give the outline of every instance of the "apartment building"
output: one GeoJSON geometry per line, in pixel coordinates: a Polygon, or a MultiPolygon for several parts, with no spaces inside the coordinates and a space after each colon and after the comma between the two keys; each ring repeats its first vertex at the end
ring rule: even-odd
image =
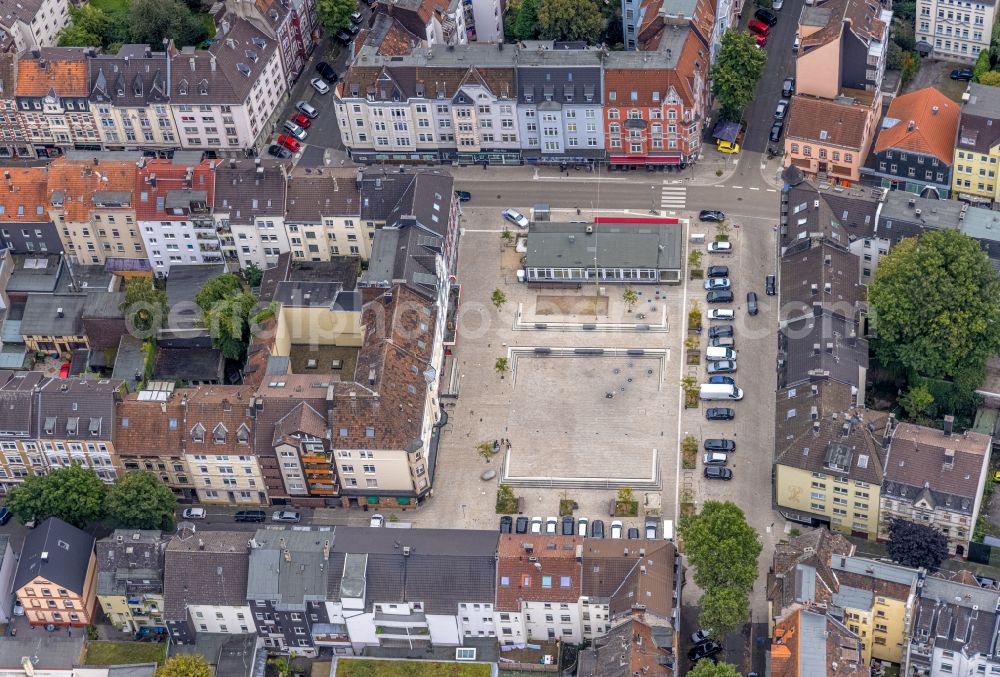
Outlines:
{"type": "Polygon", "coordinates": [[[796,608],[791,610],[776,622],[770,656],[773,675],[825,675],[829,677],[866,677],[871,674],[871,669],[862,659],[858,637],[831,616],[805,609],[796,608]]]}
{"type": "Polygon", "coordinates": [[[963,96],[962,108],[956,143],[952,184],[953,197],[977,205],[992,207],[997,198],[997,174],[1000,157],[1000,88],[970,82],[967,92],[963,96]]]}
{"type": "Polygon", "coordinates": [[[37,440],[38,404],[35,390],[48,380],[40,371],[18,372],[5,370],[0,372],[0,396],[9,405],[0,409],[0,495],[5,495],[27,477],[46,474],[48,467],[37,440]]]}
{"type": "Polygon", "coordinates": [[[981,509],[982,495],[989,469],[989,460],[992,443],[990,436],[970,431],[959,434],[953,432],[953,417],[946,415],[943,431],[907,423],[895,425],[889,442],[881,498],[880,539],[887,540],[890,523],[897,518],[935,528],[947,536],[949,553],[961,558],[965,555],[981,509]]]}
{"type": "Polygon", "coordinates": [[[169,49],[171,76],[170,95],[171,109],[181,146],[186,149],[232,152],[252,149],[258,156],[264,153],[263,145],[274,127],[279,107],[287,94],[287,82],[276,40],[270,39],[253,24],[232,14],[215,17],[218,30],[213,45],[207,50],[196,50],[192,47],[169,49]]]}
{"type": "MultiPolygon", "coordinates": [[[[601,65],[597,62],[585,66],[576,50],[526,49],[519,53],[517,68],[517,81],[518,91],[516,128],[500,129],[501,134],[516,135],[522,145],[522,158],[529,163],[550,163],[583,164],[604,158],[605,143],[602,104],[603,100],[601,65]]],[[[514,123],[502,120],[500,125],[513,125],[514,123]]]]}
{"type": "Polygon", "coordinates": [[[36,627],[52,626],[71,628],[84,628],[93,622],[96,603],[96,559],[94,553],[94,537],[52,516],[28,532],[21,550],[13,585],[13,592],[22,606],[29,624],[36,627]]]}
{"type": "Polygon", "coordinates": [[[941,60],[975,62],[981,51],[989,49],[996,17],[995,3],[988,1],[959,3],[942,0],[921,0],[917,5],[917,16],[915,22],[915,34],[918,52],[941,60]]]}
{"type": "Polygon", "coordinates": [[[3,52],[0,56],[0,86],[2,90],[0,94],[0,158],[31,158],[35,156],[34,150],[27,141],[27,131],[22,118],[18,111],[19,107],[15,97],[17,82],[18,54],[14,52],[3,52]]]}
{"type": "Polygon", "coordinates": [[[118,629],[131,634],[143,634],[162,631],[166,628],[163,618],[163,583],[165,552],[168,540],[160,530],[139,530],[119,529],[96,543],[97,581],[97,600],[108,619],[118,629]]]}
{"type": "Polygon", "coordinates": [[[951,169],[959,123],[960,107],[932,86],[894,98],[890,105],[874,146],[872,164],[861,168],[862,173],[877,178],[881,186],[893,190],[901,190],[924,197],[947,199],[951,188],[951,169]]]}
{"type": "Polygon", "coordinates": [[[101,144],[95,112],[89,101],[88,70],[87,56],[81,48],[44,47],[32,49],[20,55],[17,64],[15,99],[26,133],[26,139],[32,146],[36,154],[44,156],[66,148],[100,150],[101,144]]]}
{"type": "Polygon", "coordinates": [[[136,182],[138,198],[136,204],[136,215],[144,245],[154,272],[159,277],[167,276],[173,264],[202,264],[223,263],[220,239],[211,213],[214,202],[216,161],[206,160],[189,164],[186,160],[179,158],[175,160],[153,159],[137,170],[136,182]]]}
{"type": "Polygon", "coordinates": [[[792,165],[819,181],[829,181],[848,186],[861,180],[861,171],[875,135],[881,95],[857,90],[850,95],[840,96],[836,99],[824,99],[799,93],[792,97],[784,141],[786,166],[792,165]]]}
{"type": "Polygon", "coordinates": [[[170,540],[165,553],[164,597],[164,616],[172,641],[179,645],[189,645],[195,643],[199,635],[208,633],[234,635],[255,633],[255,625],[246,596],[249,564],[248,534],[244,532],[213,531],[197,534],[193,528],[182,528],[170,540]]]}
{"type": "Polygon", "coordinates": [[[99,131],[101,143],[106,150],[171,149],[179,147],[178,135],[170,111],[169,65],[167,53],[162,51],[155,52],[147,45],[122,45],[116,55],[97,54],[92,50],[87,51],[87,59],[90,102],[100,120],[99,131]]]}
{"type": "Polygon", "coordinates": [[[285,229],[286,195],[286,165],[280,161],[259,158],[252,160],[247,159],[222,161],[215,169],[215,190],[213,216],[220,236],[223,254],[227,264],[241,268],[253,263],[263,270],[275,265],[280,254],[289,251],[289,237],[285,229]]]}
{"type": "Polygon", "coordinates": [[[62,237],[64,249],[72,264],[103,265],[110,258],[123,260],[141,267],[147,256],[136,218],[136,159],[107,159],[95,154],[92,159],[70,159],[63,157],[52,162],[48,169],[48,202],[47,213],[62,237]]]}
{"type": "Polygon", "coordinates": [[[8,40],[13,42],[12,52],[19,53],[25,50],[52,46],[56,45],[59,32],[69,24],[68,4],[67,0],[32,0],[28,1],[4,0],[0,5],[0,27],[8,40]]]}
{"type": "Polygon", "coordinates": [[[661,647],[654,629],[640,620],[629,620],[593,642],[590,646],[580,652],[577,674],[583,677],[631,677],[637,674],[672,674],[664,671],[674,667],[675,657],[666,647],[661,647]]]}
{"type": "Polygon", "coordinates": [[[798,240],[783,251],[780,263],[783,282],[779,291],[781,303],[779,328],[802,319],[824,314],[856,322],[865,305],[865,290],[859,282],[859,261],[847,247],[823,236],[815,237],[805,237],[800,234],[809,231],[797,231],[798,240]]]}
{"type": "Polygon", "coordinates": [[[45,167],[8,167],[3,170],[4,185],[0,183],[0,245],[16,254],[39,253],[62,253],[63,244],[58,231],[47,212],[49,201],[48,191],[49,169],[45,167]]]}
{"type": "Polygon", "coordinates": [[[292,2],[279,2],[275,0],[256,0],[252,2],[231,1],[226,4],[227,11],[231,14],[240,16],[252,23],[266,34],[268,38],[277,42],[283,67],[284,76],[289,90],[302,73],[307,61],[317,44],[319,29],[318,19],[315,10],[315,3],[308,0],[296,0],[292,2]]]}
{"type": "MultiPolygon", "coordinates": [[[[466,44],[477,36],[474,28],[471,32],[466,24],[467,18],[475,20],[475,11],[466,12],[463,4],[454,0],[397,0],[390,3],[377,3],[374,7],[376,12],[384,12],[401,25],[410,33],[421,38],[426,46],[443,45],[453,46],[466,44]]],[[[491,32],[491,25],[483,24],[484,31],[491,32]]],[[[476,0],[485,4],[489,0],[476,0]]],[[[493,25],[497,22],[494,18],[493,25]]]]}
{"type": "Polygon", "coordinates": [[[356,171],[348,169],[321,169],[308,174],[303,171],[294,171],[288,176],[285,225],[290,242],[292,259],[296,261],[326,262],[335,257],[353,254],[365,260],[370,259],[375,230],[374,222],[361,221],[362,203],[356,171]]]}

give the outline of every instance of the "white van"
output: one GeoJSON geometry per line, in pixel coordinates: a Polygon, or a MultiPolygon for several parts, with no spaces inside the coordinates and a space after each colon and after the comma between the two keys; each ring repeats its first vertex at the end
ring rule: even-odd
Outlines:
{"type": "Polygon", "coordinates": [[[663,519],[663,538],[668,541],[673,542],[674,540],[674,525],[673,520],[667,519],[663,519]]]}
{"type": "Polygon", "coordinates": [[[741,400],[743,397],[743,391],[735,385],[721,384],[702,384],[700,387],[699,396],[701,400],[741,400]]]}
{"type": "Polygon", "coordinates": [[[715,308],[708,311],[708,316],[710,320],[726,321],[730,321],[734,319],[735,313],[733,309],[719,308],[715,308]]]}
{"type": "Polygon", "coordinates": [[[720,347],[708,347],[706,350],[706,358],[709,360],[736,360],[736,354],[734,350],[730,348],[720,347]]]}

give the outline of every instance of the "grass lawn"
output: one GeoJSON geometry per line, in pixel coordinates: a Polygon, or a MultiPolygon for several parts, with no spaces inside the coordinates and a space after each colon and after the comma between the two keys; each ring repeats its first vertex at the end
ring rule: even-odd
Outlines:
{"type": "Polygon", "coordinates": [[[488,677],[491,673],[489,664],[468,664],[436,662],[352,659],[339,658],[335,677],[488,677]]]}
{"type": "Polygon", "coordinates": [[[128,4],[128,0],[92,0],[90,4],[96,8],[101,10],[109,14],[114,12],[126,10],[128,4]]]}
{"type": "Polygon", "coordinates": [[[165,658],[165,644],[160,643],[136,642],[91,641],[87,643],[84,661],[84,665],[117,665],[155,662],[162,664],[165,658]]]}

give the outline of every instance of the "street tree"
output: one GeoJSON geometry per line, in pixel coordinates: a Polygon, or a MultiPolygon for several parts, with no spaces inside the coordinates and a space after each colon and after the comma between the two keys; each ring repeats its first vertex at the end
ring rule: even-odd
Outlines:
{"type": "Polygon", "coordinates": [[[476,446],[478,455],[484,458],[486,462],[490,462],[492,460],[493,452],[493,444],[487,441],[483,441],[476,446]]]}
{"type": "Polygon", "coordinates": [[[357,9],[357,4],[355,0],[316,0],[316,11],[324,28],[330,35],[334,35],[339,31],[349,26],[351,22],[351,16],[357,9]]]}
{"type": "Polygon", "coordinates": [[[986,360],[1000,351],[1000,277],[978,242],[956,230],[929,230],[920,237],[905,239],[894,247],[888,256],[881,259],[873,282],[869,288],[868,298],[873,310],[878,337],[876,348],[883,362],[896,364],[929,378],[954,380],[957,388],[971,393],[979,386],[984,374],[986,360]]]}
{"type": "Polygon", "coordinates": [[[731,588],[745,592],[750,590],[757,575],[757,560],[762,548],[758,535],[746,521],[744,512],[732,502],[706,501],[700,513],[682,519],[678,527],[679,533],[684,542],[689,562],[694,571],[694,581],[701,589],[731,588]]]}
{"type": "Polygon", "coordinates": [[[145,471],[126,472],[108,491],[106,501],[106,514],[116,527],[132,529],[158,529],[171,532],[174,525],[174,514],[177,504],[175,495],[154,473],[145,471]]]}
{"type": "Polygon", "coordinates": [[[935,571],[948,556],[948,538],[940,531],[932,527],[896,518],[889,524],[888,554],[892,560],[909,567],[924,567],[931,571],[935,571]]]}
{"type": "Polygon", "coordinates": [[[531,40],[538,38],[538,10],[540,0],[521,0],[517,2],[512,2],[508,4],[507,20],[505,24],[505,34],[516,41],[531,40]]]}
{"type": "Polygon", "coordinates": [[[722,37],[720,50],[715,64],[711,70],[712,92],[721,105],[723,118],[732,121],[740,121],[744,110],[755,95],[757,82],[763,73],[767,58],[766,51],[758,48],[752,34],[735,30],[727,30],[722,37]]]}
{"type": "Polygon", "coordinates": [[[562,41],[585,41],[589,44],[599,43],[603,34],[605,20],[596,0],[542,0],[538,10],[538,23],[541,38],[562,41]]]}
{"type": "Polygon", "coordinates": [[[639,299],[637,292],[633,289],[629,287],[626,287],[623,293],[623,300],[626,306],[627,312],[631,313],[637,303],[638,303],[639,299]]]}
{"type": "Polygon", "coordinates": [[[509,361],[507,357],[498,357],[495,362],[494,368],[496,372],[502,376],[509,368],[509,361]]]}
{"type": "Polygon", "coordinates": [[[910,419],[918,419],[922,418],[927,414],[928,410],[934,402],[934,398],[926,384],[922,383],[910,387],[905,394],[900,400],[901,405],[910,419]]]}
{"type": "Polygon", "coordinates": [[[701,627],[711,630],[713,636],[722,637],[742,626],[747,621],[749,614],[749,600],[747,591],[728,587],[720,587],[706,590],[699,603],[699,622],[701,627]]]}
{"type": "Polygon", "coordinates": [[[124,313],[127,325],[134,334],[144,338],[154,336],[159,329],[165,324],[168,314],[168,303],[165,291],[155,288],[152,278],[148,277],[133,277],[127,281],[125,289],[125,296],[120,308],[124,313]]]}
{"type": "Polygon", "coordinates": [[[204,657],[200,655],[177,655],[167,660],[157,671],[155,677],[212,677],[212,669],[204,657]]]}
{"type": "Polygon", "coordinates": [[[105,508],[106,486],[93,470],[84,468],[78,464],[57,469],[44,476],[30,476],[10,491],[6,505],[23,523],[33,519],[41,521],[50,517],[56,517],[74,526],[82,528],[103,518],[105,508]]]}
{"type": "Polygon", "coordinates": [[[497,288],[492,292],[491,299],[493,304],[498,311],[502,310],[503,305],[507,302],[507,298],[504,292],[501,289],[497,288]]]}
{"type": "Polygon", "coordinates": [[[709,660],[701,660],[687,673],[687,677],[740,677],[740,674],[732,664],[726,663],[713,663],[709,660]]]}

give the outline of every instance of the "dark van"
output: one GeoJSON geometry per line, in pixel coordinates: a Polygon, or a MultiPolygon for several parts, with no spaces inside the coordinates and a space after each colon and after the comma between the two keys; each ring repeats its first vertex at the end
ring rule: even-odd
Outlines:
{"type": "Polygon", "coordinates": [[[250,522],[263,523],[266,517],[264,511],[258,510],[244,510],[236,513],[234,517],[236,522],[250,522]]]}

